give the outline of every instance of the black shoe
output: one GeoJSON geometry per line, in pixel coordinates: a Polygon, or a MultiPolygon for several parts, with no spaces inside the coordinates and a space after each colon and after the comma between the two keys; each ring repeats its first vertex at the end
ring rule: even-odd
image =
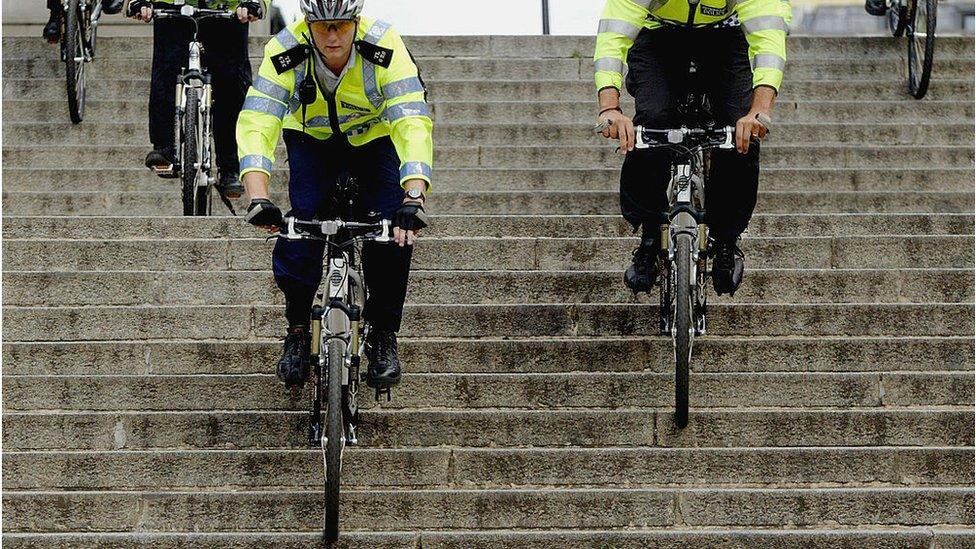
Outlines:
{"type": "Polygon", "coordinates": [[[735,241],[718,241],[713,244],[712,256],[713,260],[711,275],[715,292],[719,295],[728,294],[732,297],[742,282],[744,270],[744,254],[738,247],[735,241]]]}
{"type": "Polygon", "coordinates": [[[221,172],[219,179],[215,186],[224,198],[233,200],[239,198],[243,195],[245,188],[239,180],[239,174],[236,172],[221,172]]]}
{"type": "Polygon", "coordinates": [[[886,15],[887,11],[887,4],[886,0],[865,0],[865,9],[868,14],[875,16],[882,16],[886,15]]]}
{"type": "Polygon", "coordinates": [[[43,29],[42,36],[49,43],[54,44],[60,42],[61,28],[61,16],[60,9],[56,10],[52,10],[49,20],[43,29]]]}
{"type": "Polygon", "coordinates": [[[310,347],[311,339],[307,327],[303,326],[290,327],[284,341],[283,354],[277,365],[277,374],[280,380],[284,382],[286,388],[297,387],[302,387],[309,377],[310,367],[310,347]]]}
{"type": "Polygon", "coordinates": [[[624,274],[624,281],[626,286],[635,292],[650,292],[657,280],[658,274],[658,256],[660,252],[660,242],[653,238],[645,238],[634,251],[632,263],[626,270],[624,274]]]}
{"type": "Polygon", "coordinates": [[[112,15],[119,13],[123,9],[124,0],[103,0],[102,5],[102,10],[105,14],[112,15]]]}
{"type": "Polygon", "coordinates": [[[145,161],[146,167],[156,170],[161,170],[172,169],[175,162],[175,147],[154,147],[152,151],[147,154],[145,161]]]}
{"type": "Polygon", "coordinates": [[[368,386],[374,388],[385,388],[395,385],[401,381],[401,368],[398,356],[396,333],[392,331],[373,329],[368,335],[365,342],[366,346],[365,350],[368,363],[367,377],[366,381],[368,386]]]}

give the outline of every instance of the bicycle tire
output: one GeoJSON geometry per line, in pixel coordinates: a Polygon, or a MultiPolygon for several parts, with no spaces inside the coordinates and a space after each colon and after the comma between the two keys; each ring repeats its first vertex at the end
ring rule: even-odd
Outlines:
{"type": "Polygon", "coordinates": [[[675,261],[676,275],[673,330],[675,365],[675,423],[680,428],[687,426],[689,401],[689,374],[693,332],[692,318],[693,314],[691,266],[692,239],[690,235],[681,234],[676,237],[675,261]]]}
{"type": "Polygon", "coordinates": [[[84,119],[85,97],[85,78],[84,41],[82,33],[80,0],[70,0],[68,9],[65,14],[65,29],[64,42],[66,77],[66,88],[70,119],[73,124],[78,124],[84,119]],[[76,61],[79,57],[82,61],[76,61]]]}
{"type": "Polygon", "coordinates": [[[908,19],[908,5],[900,5],[889,8],[886,17],[889,29],[891,32],[893,37],[901,37],[904,33],[908,19]]]}
{"type": "Polygon", "coordinates": [[[181,164],[182,195],[183,211],[183,216],[192,216],[195,212],[195,200],[197,172],[196,166],[199,157],[198,130],[199,97],[197,89],[188,86],[185,90],[186,96],[186,108],[182,115],[181,164]]]}
{"type": "Polygon", "coordinates": [[[330,339],[327,344],[327,357],[326,428],[325,432],[326,440],[324,522],[323,538],[327,543],[335,542],[339,535],[340,479],[341,467],[341,455],[344,442],[344,434],[342,410],[342,372],[345,361],[346,344],[338,339],[330,339]]]}
{"type": "Polygon", "coordinates": [[[908,26],[906,32],[908,40],[909,90],[912,96],[920,100],[926,95],[929,85],[933,63],[937,12],[937,0],[915,0],[912,5],[908,26]],[[918,35],[921,27],[924,31],[920,40],[918,35]]]}

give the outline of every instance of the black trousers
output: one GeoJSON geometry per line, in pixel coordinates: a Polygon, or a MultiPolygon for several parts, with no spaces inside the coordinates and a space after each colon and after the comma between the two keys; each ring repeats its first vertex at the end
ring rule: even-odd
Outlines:
{"type": "MultiPolygon", "coordinates": [[[[626,88],[636,101],[635,125],[657,128],[677,127],[683,118],[676,107],[687,94],[688,68],[691,59],[697,64],[699,85],[709,99],[714,120],[718,126],[733,125],[750,110],[752,95],[752,72],[747,53],[748,45],[740,27],[701,29],[661,28],[641,31],[629,53],[626,88]]],[[[759,171],[759,146],[753,142],[747,155],[743,155],[734,150],[712,150],[711,177],[706,188],[706,218],[712,237],[718,240],[735,239],[745,230],[756,206],[759,171]]],[[[670,153],[659,148],[628,152],[622,169],[620,188],[621,215],[637,230],[645,223],[653,236],[658,226],[667,222],[667,186],[670,180],[670,153]]]]}
{"type": "MultiPolygon", "coordinates": [[[[346,172],[357,180],[359,191],[357,202],[360,215],[374,213],[385,219],[391,219],[403,202],[404,191],[400,184],[400,160],[390,138],[383,137],[357,147],[351,145],[343,134],[323,141],[294,130],[285,130],[282,135],[287,148],[290,171],[289,190],[291,209],[288,215],[303,219],[322,218],[327,214],[335,215],[333,202],[335,185],[340,174],[346,172]]],[[[365,242],[362,249],[362,261],[368,296],[363,313],[364,318],[376,329],[396,331],[400,328],[411,262],[412,246],[400,247],[392,243],[365,242]]],[[[286,317],[290,325],[308,324],[314,295],[322,279],[324,244],[312,241],[292,241],[279,239],[274,248],[272,262],[276,283],[286,296],[286,317]]]]}
{"type": "MultiPolygon", "coordinates": [[[[218,166],[222,172],[237,172],[239,168],[235,133],[237,119],[252,79],[252,72],[248,57],[248,25],[232,20],[210,20],[200,21],[199,37],[204,47],[203,64],[212,76],[213,102],[212,106],[215,153],[218,166]]],[[[175,88],[178,76],[187,63],[189,42],[192,38],[192,24],[188,21],[176,19],[165,19],[154,22],[152,77],[149,105],[149,128],[151,143],[157,148],[174,146],[175,88]]]]}

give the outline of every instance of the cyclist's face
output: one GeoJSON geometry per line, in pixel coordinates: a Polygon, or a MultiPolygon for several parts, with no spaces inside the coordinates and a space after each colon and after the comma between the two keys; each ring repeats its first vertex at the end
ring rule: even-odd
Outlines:
{"type": "Polygon", "coordinates": [[[342,20],[334,21],[319,21],[310,23],[310,27],[315,43],[327,60],[343,61],[347,59],[351,51],[356,31],[356,21],[342,20]]]}

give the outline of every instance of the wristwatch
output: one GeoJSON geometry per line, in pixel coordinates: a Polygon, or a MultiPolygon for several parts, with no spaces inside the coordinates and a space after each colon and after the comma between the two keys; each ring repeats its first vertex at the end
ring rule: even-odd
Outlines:
{"type": "Polygon", "coordinates": [[[415,200],[419,200],[424,201],[425,197],[423,193],[420,189],[416,188],[412,188],[406,192],[406,197],[415,200]]]}

